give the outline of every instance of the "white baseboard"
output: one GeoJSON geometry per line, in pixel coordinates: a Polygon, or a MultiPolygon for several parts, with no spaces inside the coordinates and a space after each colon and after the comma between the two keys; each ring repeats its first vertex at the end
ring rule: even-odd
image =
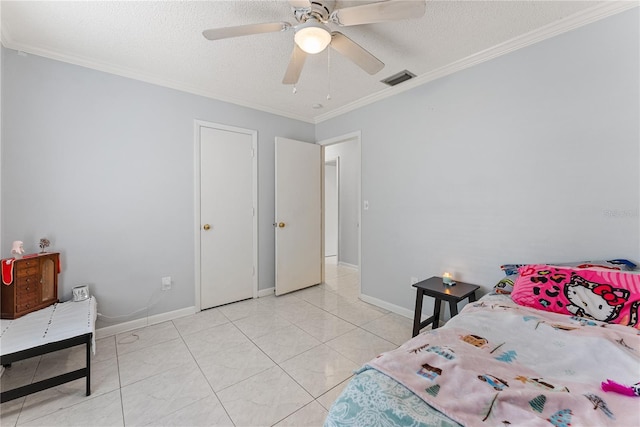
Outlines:
{"type": "Polygon", "coordinates": [[[176,310],[147,317],[117,324],[115,325],[104,327],[96,330],[96,339],[104,338],[143,327],[152,325],[194,314],[197,312],[195,306],[185,308],[176,310]]]}
{"type": "MultiPolygon", "coordinates": [[[[152,325],[194,314],[198,311],[195,306],[185,308],[155,315],[144,318],[138,319],[100,328],[96,330],[96,339],[104,338],[143,327],[152,325]]],[[[258,298],[274,295],[275,287],[264,289],[258,291],[258,298]]]]}
{"type": "Polygon", "coordinates": [[[361,293],[359,298],[363,301],[402,316],[413,320],[414,315],[414,311],[405,308],[374,297],[369,296],[361,293]]]}
{"type": "Polygon", "coordinates": [[[275,292],[275,287],[272,287],[264,289],[258,291],[258,298],[270,296],[274,294],[275,292]]]}
{"type": "MultiPolygon", "coordinates": [[[[359,298],[363,301],[376,306],[384,309],[412,320],[414,319],[414,310],[407,309],[377,298],[366,295],[361,293],[359,298]]],[[[421,317],[421,321],[425,320],[430,316],[422,314],[421,317]]],[[[442,320],[440,320],[440,325],[443,325],[442,320]]]]}
{"type": "Polygon", "coordinates": [[[346,262],[341,261],[337,263],[339,264],[337,265],[341,266],[346,267],[358,270],[358,266],[353,264],[346,263],[346,262]]]}

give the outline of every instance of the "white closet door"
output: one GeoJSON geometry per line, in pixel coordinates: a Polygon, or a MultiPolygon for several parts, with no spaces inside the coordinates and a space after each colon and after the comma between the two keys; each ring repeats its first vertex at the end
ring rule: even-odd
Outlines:
{"type": "Polygon", "coordinates": [[[200,261],[201,279],[200,295],[201,299],[201,310],[212,307],[253,297],[254,263],[253,156],[253,136],[249,134],[200,126],[200,219],[201,257],[200,261]]]}

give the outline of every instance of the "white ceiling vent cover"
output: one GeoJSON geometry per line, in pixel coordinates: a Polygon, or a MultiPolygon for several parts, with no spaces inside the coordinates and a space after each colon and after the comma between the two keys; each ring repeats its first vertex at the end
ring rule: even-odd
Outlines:
{"type": "Polygon", "coordinates": [[[390,86],[394,86],[410,79],[416,77],[416,75],[407,70],[404,70],[391,76],[385,79],[381,80],[381,82],[386,84],[390,86]]]}

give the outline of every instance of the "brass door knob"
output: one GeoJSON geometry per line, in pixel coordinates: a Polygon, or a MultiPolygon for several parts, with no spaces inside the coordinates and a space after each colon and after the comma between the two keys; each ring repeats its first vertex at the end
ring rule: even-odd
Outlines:
{"type": "Polygon", "coordinates": [[[207,231],[211,228],[210,224],[204,224],[203,228],[206,232],[207,231]]]}
{"type": "Polygon", "coordinates": [[[283,222],[279,222],[278,225],[279,228],[283,228],[285,227],[285,223],[283,222]]]}

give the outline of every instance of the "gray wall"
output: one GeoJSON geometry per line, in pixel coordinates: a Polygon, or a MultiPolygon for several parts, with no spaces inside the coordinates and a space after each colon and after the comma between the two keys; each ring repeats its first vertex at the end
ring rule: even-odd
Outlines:
{"type": "Polygon", "coordinates": [[[72,286],[87,282],[100,303],[100,313],[111,316],[127,313],[146,306],[151,297],[161,299],[149,315],[192,306],[194,300],[194,118],[258,131],[259,205],[259,289],[274,287],[274,233],[272,225],[274,213],[274,136],[313,141],[314,125],[32,55],[24,57],[11,50],[2,49],[2,256],[9,256],[11,240],[23,240],[27,251],[38,251],[37,242],[45,235],[52,241],[52,249],[62,252],[63,272],[60,277],[60,296],[69,299],[72,286]],[[160,277],[173,276],[173,290],[156,294],[161,286],[160,277]]]}
{"type": "MultiPolygon", "coordinates": [[[[410,277],[427,278],[449,270],[460,280],[481,284],[488,290],[500,277],[499,265],[509,262],[554,262],[626,256],[640,262],[640,207],[639,12],[636,8],[487,62],[316,125],[316,139],[320,140],[362,130],[362,199],[370,201],[370,210],[362,212],[362,294],[411,310],[415,294],[409,285],[410,277]]],[[[430,297],[425,312],[433,309],[430,297]]]]}
{"type": "Polygon", "coordinates": [[[409,310],[415,297],[408,284],[411,276],[423,278],[451,270],[458,278],[490,287],[501,276],[497,266],[504,262],[562,261],[607,257],[630,257],[640,262],[640,193],[638,8],[512,53],[315,126],[269,114],[35,56],[20,57],[13,51],[2,49],[2,236],[1,254],[8,257],[11,240],[24,239],[27,251],[36,251],[39,237],[47,236],[62,254],[61,296],[67,299],[74,284],[89,282],[100,301],[100,312],[112,316],[143,308],[152,296],[162,298],[149,315],[194,305],[193,119],[259,130],[259,289],[273,287],[273,142],[275,135],[304,140],[321,140],[362,130],[362,198],[370,201],[370,210],[362,212],[362,293],[409,310]],[[163,275],[175,278],[172,291],[156,294],[163,275]]]}
{"type": "Polygon", "coordinates": [[[346,263],[353,266],[359,266],[358,253],[358,216],[359,178],[361,167],[360,163],[359,142],[357,139],[354,139],[325,147],[325,159],[332,159],[340,156],[340,181],[339,185],[340,211],[339,262],[346,263]]]}

